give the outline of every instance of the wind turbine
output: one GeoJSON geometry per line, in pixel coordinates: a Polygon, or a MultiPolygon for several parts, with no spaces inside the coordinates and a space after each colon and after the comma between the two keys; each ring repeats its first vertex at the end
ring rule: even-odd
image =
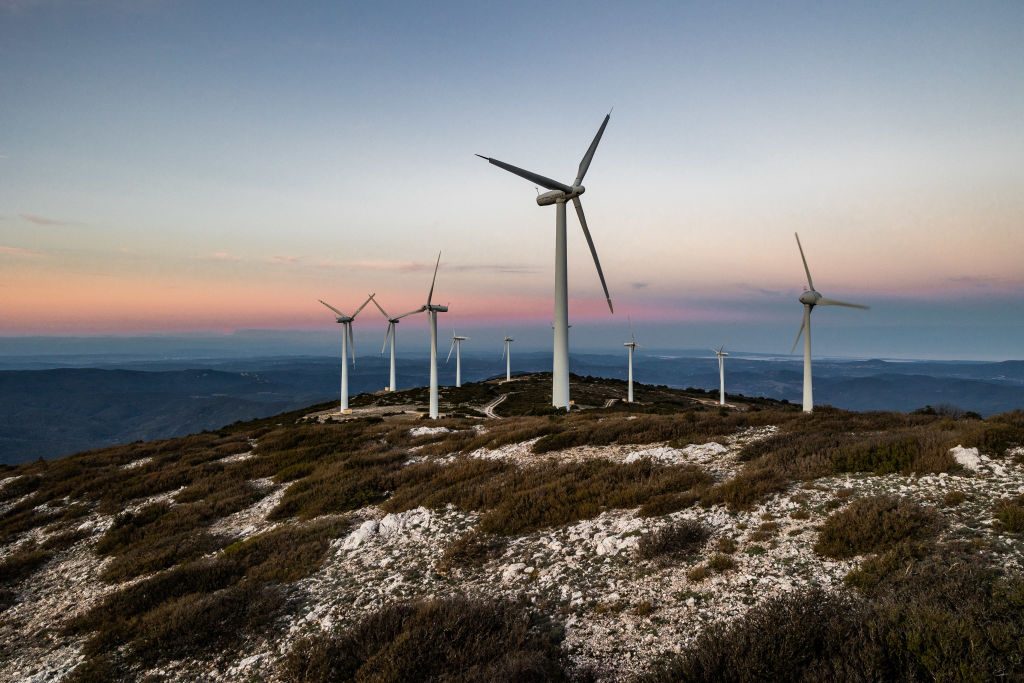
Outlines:
{"type": "Polygon", "coordinates": [[[510,381],[511,378],[510,373],[510,345],[515,339],[507,336],[504,339],[504,345],[502,357],[506,360],[506,381],[510,381]]]}
{"type": "Polygon", "coordinates": [[[553,406],[568,410],[570,405],[569,376],[566,218],[566,202],[571,200],[574,206],[585,237],[587,241],[611,312],[613,307],[593,241],[588,228],[579,196],[586,192],[582,183],[610,117],[610,112],[604,119],[597,133],[579,165],[577,176],[572,185],[567,185],[543,176],[489,157],[479,156],[488,162],[545,188],[550,191],[538,195],[536,199],[538,205],[543,206],[554,204],[556,208],[554,318],[553,376],[552,401],[553,406]]]}
{"type": "Polygon", "coordinates": [[[808,287],[798,299],[804,306],[803,319],[791,352],[794,352],[802,333],[804,337],[803,411],[809,413],[813,411],[811,360],[811,338],[810,315],[814,305],[834,305],[868,310],[868,306],[844,302],[825,298],[815,290],[806,260],[797,234],[794,232],[807,278],[808,287]]]}
{"type": "Polygon", "coordinates": [[[437,362],[437,334],[436,317],[438,312],[448,312],[448,306],[437,305],[431,304],[441,253],[439,253],[426,305],[410,313],[426,312],[428,316],[430,335],[430,373],[429,404],[429,415],[431,419],[438,419],[438,385],[437,362]]]}
{"type": "Polygon", "coordinates": [[[630,342],[625,342],[624,346],[628,347],[628,393],[627,402],[631,403],[634,401],[633,396],[633,355],[636,348],[643,348],[636,341],[631,324],[631,319],[629,322],[630,326],[631,340],[630,342]]]}
{"type": "Polygon", "coordinates": [[[720,380],[720,398],[719,405],[725,405],[724,376],[724,357],[730,355],[726,352],[724,352],[724,342],[718,350],[711,348],[712,352],[716,354],[719,366],[720,380]]]}
{"type": "Polygon", "coordinates": [[[348,401],[348,365],[346,356],[351,353],[353,366],[355,364],[354,341],[352,330],[352,323],[358,314],[373,298],[375,294],[370,294],[366,301],[350,316],[321,300],[317,300],[336,313],[336,322],[343,325],[342,332],[342,360],[340,394],[340,413],[348,412],[349,408],[348,401]]]}
{"type": "Polygon", "coordinates": [[[456,335],[454,324],[452,330],[452,344],[445,364],[446,366],[454,349],[456,353],[456,388],[461,387],[461,341],[468,340],[468,337],[456,335]]]}
{"type": "Polygon", "coordinates": [[[390,338],[391,342],[390,353],[390,382],[387,388],[388,391],[396,391],[396,354],[395,345],[396,325],[402,318],[422,311],[423,308],[408,312],[393,318],[388,315],[376,300],[375,298],[371,298],[376,306],[388,321],[388,326],[385,339],[381,352],[383,354],[390,338]]]}

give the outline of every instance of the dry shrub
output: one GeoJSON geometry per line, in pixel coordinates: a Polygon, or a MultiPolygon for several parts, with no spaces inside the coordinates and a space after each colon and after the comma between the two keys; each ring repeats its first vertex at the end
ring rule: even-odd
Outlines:
{"type": "Polygon", "coordinates": [[[638,556],[642,559],[650,560],[655,559],[662,563],[684,560],[692,556],[701,549],[712,533],[707,525],[695,520],[682,520],[660,528],[653,533],[642,537],[638,545],[638,556]]]}
{"type": "Polygon", "coordinates": [[[325,559],[332,540],[345,534],[352,526],[347,518],[327,518],[305,525],[291,525],[279,527],[273,530],[233,544],[226,548],[222,555],[225,560],[236,562],[244,568],[246,577],[252,580],[275,582],[292,582],[309,575],[319,569],[325,559]]]}
{"type": "Polygon", "coordinates": [[[936,534],[941,525],[941,516],[932,508],[925,508],[913,502],[893,496],[874,496],[856,500],[846,508],[829,516],[825,521],[814,548],[815,552],[823,556],[840,559],[862,554],[883,552],[905,541],[928,538],[936,534]]]}
{"type": "Polygon", "coordinates": [[[789,482],[784,476],[766,467],[746,467],[731,479],[707,489],[700,498],[700,505],[708,507],[718,504],[724,504],[731,510],[744,510],[752,508],[758,501],[769,495],[784,490],[789,482]]]}
{"type": "Polygon", "coordinates": [[[946,507],[955,507],[960,505],[966,500],[966,496],[962,491],[954,490],[946,493],[943,497],[943,505],[946,507]]]}
{"type": "Polygon", "coordinates": [[[113,524],[97,543],[96,552],[101,556],[114,555],[114,560],[104,568],[101,577],[108,582],[122,581],[135,576],[160,570],[200,556],[219,548],[221,543],[204,529],[215,517],[209,508],[200,503],[172,507],[166,503],[157,503],[145,507],[135,513],[127,512],[117,516],[113,524]]]}
{"type": "Polygon", "coordinates": [[[84,530],[73,529],[49,536],[41,545],[44,550],[59,551],[65,550],[80,541],[90,536],[91,532],[84,530]]]}
{"type": "Polygon", "coordinates": [[[787,681],[862,680],[848,675],[851,671],[849,635],[867,615],[862,603],[814,589],[773,598],[750,610],[741,618],[730,623],[711,626],[680,654],[673,657],[639,680],[648,682],[669,681],[717,682],[722,681],[787,681]]]}
{"type": "Polygon", "coordinates": [[[48,551],[39,549],[31,542],[18,548],[0,562],[0,587],[15,584],[27,578],[52,557],[52,553],[48,551]]]}
{"type": "Polygon", "coordinates": [[[725,572],[734,569],[736,564],[734,558],[728,555],[720,553],[716,553],[708,562],[709,568],[717,572],[725,572]]]}
{"type": "Polygon", "coordinates": [[[299,640],[285,658],[278,672],[284,681],[311,683],[346,680],[439,681],[559,681],[567,678],[560,664],[561,628],[542,621],[524,608],[504,602],[487,602],[453,598],[445,600],[418,602],[386,606],[340,635],[316,635],[299,640]]]}
{"type": "Polygon", "coordinates": [[[461,536],[450,544],[445,550],[437,563],[438,571],[445,573],[455,568],[465,568],[484,565],[489,560],[501,555],[508,543],[504,537],[485,534],[477,530],[473,530],[461,536]]]}
{"type": "Polygon", "coordinates": [[[993,514],[999,523],[999,527],[1004,530],[1013,533],[1019,533],[1024,532],[1024,494],[1014,498],[1004,498],[997,502],[993,509],[993,514]]]}
{"type": "Polygon", "coordinates": [[[698,565],[687,572],[687,577],[690,582],[698,583],[704,580],[710,576],[710,572],[707,565],[698,565]]]}

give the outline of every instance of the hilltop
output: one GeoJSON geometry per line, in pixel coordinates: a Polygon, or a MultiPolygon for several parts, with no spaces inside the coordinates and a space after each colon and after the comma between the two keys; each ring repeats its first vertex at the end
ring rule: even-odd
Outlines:
{"type": "Polygon", "coordinates": [[[639,385],[636,404],[624,404],[622,381],[573,376],[574,411],[565,415],[549,407],[550,375],[534,374],[440,389],[441,420],[424,420],[426,389],[358,395],[348,416],[331,403],[170,440],[110,447],[0,471],[0,679],[335,680],[383,673],[387,679],[616,680],[829,679],[951,680],[1024,676],[1024,412],[982,418],[955,410],[856,413],[825,407],[808,416],[785,402],[732,396],[723,408],[710,392],[639,385]]]}

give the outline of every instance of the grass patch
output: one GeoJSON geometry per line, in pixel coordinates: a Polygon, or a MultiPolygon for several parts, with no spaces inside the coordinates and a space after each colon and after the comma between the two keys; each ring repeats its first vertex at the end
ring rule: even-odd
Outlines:
{"type": "Polygon", "coordinates": [[[1019,533],[1024,532],[1024,494],[1015,498],[1005,498],[997,502],[993,509],[993,514],[998,521],[999,529],[1013,533],[1019,533]]]}

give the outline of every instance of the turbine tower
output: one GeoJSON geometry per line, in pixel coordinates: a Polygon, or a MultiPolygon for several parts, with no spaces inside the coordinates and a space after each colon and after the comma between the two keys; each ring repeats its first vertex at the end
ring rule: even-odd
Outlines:
{"type": "Polygon", "coordinates": [[[579,196],[586,192],[582,183],[610,117],[610,112],[604,119],[597,133],[579,165],[577,176],[572,185],[567,185],[535,173],[492,158],[477,155],[490,163],[550,190],[536,197],[537,205],[544,206],[554,204],[556,208],[555,257],[554,325],[553,372],[552,402],[554,406],[568,410],[570,405],[569,376],[566,220],[566,202],[571,200],[588,244],[611,312],[614,311],[593,241],[588,228],[579,196]]]}
{"type": "Polygon", "coordinates": [[[346,356],[351,353],[353,366],[355,364],[354,341],[352,330],[352,323],[360,311],[373,299],[374,295],[370,294],[367,300],[350,316],[321,300],[317,300],[336,313],[336,322],[342,325],[342,360],[340,394],[340,405],[339,412],[344,413],[349,410],[348,399],[348,365],[346,356]]]}
{"type": "Polygon", "coordinates": [[[631,341],[623,343],[628,349],[628,393],[627,402],[631,403],[634,402],[633,393],[633,355],[636,348],[643,348],[636,341],[631,324],[631,320],[629,320],[630,325],[631,341]]]}
{"type": "Polygon", "coordinates": [[[456,351],[456,388],[461,387],[461,341],[468,340],[468,337],[456,335],[454,324],[452,330],[452,343],[445,365],[449,362],[453,349],[456,351]]]}
{"type": "Polygon", "coordinates": [[[724,351],[724,342],[718,350],[711,349],[716,355],[718,360],[720,379],[720,398],[719,405],[725,405],[724,376],[724,358],[730,354],[724,351]]]}
{"type": "Polygon", "coordinates": [[[803,411],[809,413],[813,410],[811,360],[811,334],[810,317],[813,307],[817,305],[831,305],[855,308],[867,310],[868,306],[844,302],[825,298],[815,290],[806,260],[797,234],[794,232],[807,278],[808,287],[798,299],[804,306],[803,319],[791,352],[794,352],[802,333],[804,337],[803,398],[803,411]]]}
{"type": "Polygon", "coordinates": [[[506,360],[506,381],[510,381],[511,378],[510,373],[510,344],[515,340],[507,335],[504,339],[504,345],[502,357],[506,360]]]}
{"type": "Polygon", "coordinates": [[[396,354],[395,345],[396,325],[404,317],[423,311],[423,308],[408,312],[393,318],[389,316],[375,299],[371,298],[376,306],[388,321],[388,326],[385,339],[381,352],[383,354],[390,338],[391,342],[390,353],[390,382],[386,391],[396,391],[396,354]]]}

